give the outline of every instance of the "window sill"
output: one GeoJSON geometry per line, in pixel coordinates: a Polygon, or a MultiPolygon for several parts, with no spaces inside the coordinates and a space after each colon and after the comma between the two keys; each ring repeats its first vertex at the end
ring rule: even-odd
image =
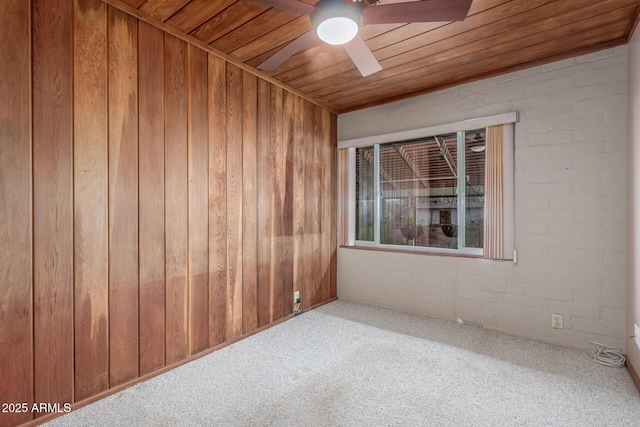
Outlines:
{"type": "Polygon", "coordinates": [[[341,245],[340,248],[343,249],[348,249],[370,251],[385,252],[418,255],[427,256],[450,257],[461,258],[480,259],[484,259],[482,255],[477,255],[457,253],[443,253],[423,251],[409,250],[393,249],[389,248],[373,247],[361,246],[341,245]]]}

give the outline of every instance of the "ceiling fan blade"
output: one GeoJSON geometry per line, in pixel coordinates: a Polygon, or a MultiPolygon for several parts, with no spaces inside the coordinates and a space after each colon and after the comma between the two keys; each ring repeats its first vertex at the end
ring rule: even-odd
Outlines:
{"type": "Polygon", "coordinates": [[[470,8],[472,0],[423,0],[421,1],[373,6],[363,9],[363,24],[413,23],[420,22],[440,22],[461,21],[465,19],[470,8]]]}
{"type": "Polygon", "coordinates": [[[316,38],[316,34],[314,30],[309,30],[285,46],[263,62],[257,66],[258,69],[270,71],[274,70],[292,56],[302,50],[311,42],[316,38]]]}
{"type": "Polygon", "coordinates": [[[299,14],[304,15],[310,15],[316,10],[316,6],[297,0],[252,0],[258,3],[299,14]]]}
{"type": "Polygon", "coordinates": [[[371,51],[362,38],[358,34],[356,37],[344,45],[346,51],[356,65],[363,77],[368,76],[383,69],[371,51]]]}

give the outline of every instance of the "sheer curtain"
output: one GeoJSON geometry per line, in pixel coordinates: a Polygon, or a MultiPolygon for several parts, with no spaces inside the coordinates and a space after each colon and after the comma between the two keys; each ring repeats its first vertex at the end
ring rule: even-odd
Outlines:
{"type": "Polygon", "coordinates": [[[504,165],[504,132],[503,125],[486,127],[485,174],[485,208],[484,246],[483,257],[489,259],[505,259],[505,199],[504,180],[505,176],[504,165]]]}
{"type": "Polygon", "coordinates": [[[350,244],[350,219],[349,198],[350,172],[349,151],[355,149],[340,149],[338,152],[338,170],[339,184],[338,192],[339,216],[338,247],[348,245],[350,244]]]}

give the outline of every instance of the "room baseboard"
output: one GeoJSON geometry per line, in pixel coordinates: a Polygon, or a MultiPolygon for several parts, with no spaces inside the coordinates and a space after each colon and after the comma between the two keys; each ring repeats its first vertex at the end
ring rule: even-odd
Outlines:
{"type": "MultiPolygon", "coordinates": [[[[135,385],[151,379],[192,361],[196,360],[241,340],[290,319],[294,317],[292,313],[269,324],[263,326],[253,331],[230,339],[220,344],[202,351],[178,361],[144,374],[136,378],[87,398],[83,400],[71,404],[71,411],[76,410],[135,385]]],[[[28,421],[20,425],[20,427],[35,427],[64,415],[64,413],[52,413],[43,415],[28,421]]]]}
{"type": "Polygon", "coordinates": [[[627,358],[626,362],[626,366],[635,384],[639,391],[640,391],[640,377],[637,372],[631,364],[627,358]]]}
{"type": "MultiPolygon", "coordinates": [[[[71,406],[72,411],[102,399],[139,383],[143,382],[207,355],[257,333],[270,328],[294,317],[293,313],[248,333],[235,337],[215,346],[176,362],[140,376],[127,382],[104,391],[78,402],[73,403],[71,406]]],[[[19,425],[21,427],[35,427],[63,415],[63,413],[51,413],[36,418],[19,425]]],[[[305,307],[305,311],[309,311],[338,299],[337,297],[332,297],[327,300],[309,307],[305,307]]]]}

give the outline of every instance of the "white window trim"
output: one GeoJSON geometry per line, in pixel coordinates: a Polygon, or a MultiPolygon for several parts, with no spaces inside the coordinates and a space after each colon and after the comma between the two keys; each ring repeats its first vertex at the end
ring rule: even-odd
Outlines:
{"type": "Polygon", "coordinates": [[[506,113],[445,124],[410,130],[396,132],[387,134],[370,136],[360,138],[344,140],[338,142],[338,149],[368,146],[417,138],[421,138],[427,136],[459,132],[457,131],[483,128],[490,126],[499,125],[518,122],[519,117],[517,112],[506,113]]]}
{"type": "MultiPolygon", "coordinates": [[[[505,160],[511,162],[511,166],[505,168],[505,194],[510,194],[505,203],[505,255],[513,252],[515,248],[515,195],[514,174],[515,170],[513,166],[515,145],[514,130],[513,124],[519,121],[518,111],[500,114],[411,130],[347,140],[338,141],[338,149],[348,149],[349,167],[348,171],[349,175],[349,225],[348,246],[367,247],[410,252],[422,252],[426,253],[483,256],[483,248],[476,248],[460,247],[455,249],[415,246],[379,244],[379,225],[377,220],[374,224],[374,241],[355,240],[355,208],[356,204],[355,187],[355,152],[358,147],[374,146],[378,151],[381,144],[442,134],[452,133],[498,125],[505,125],[504,136],[505,160]]],[[[374,190],[378,195],[379,181],[379,176],[375,182],[374,190]]],[[[379,196],[376,203],[380,203],[379,196]]],[[[458,199],[459,205],[462,200],[458,199]]],[[[376,154],[375,158],[380,159],[376,154]]]]}

